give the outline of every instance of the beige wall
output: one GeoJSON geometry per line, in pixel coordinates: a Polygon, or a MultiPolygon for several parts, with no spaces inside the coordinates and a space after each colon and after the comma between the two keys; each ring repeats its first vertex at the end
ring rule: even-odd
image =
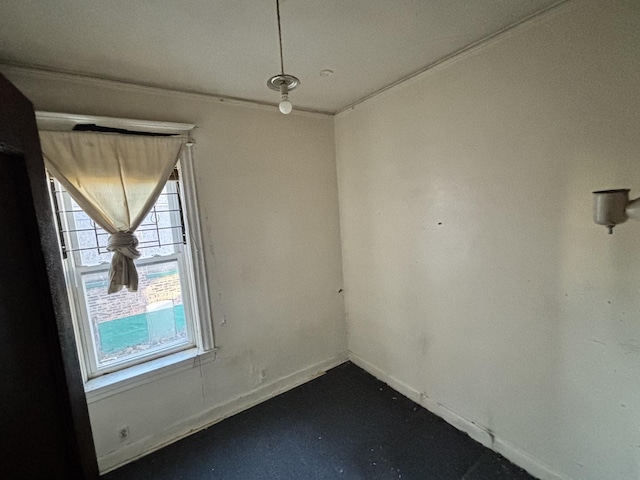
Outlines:
{"type": "Polygon", "coordinates": [[[349,348],[355,361],[432,410],[541,477],[588,480],[640,478],[640,224],[633,222],[617,227],[613,237],[591,222],[591,190],[626,186],[640,193],[640,1],[574,1],[551,13],[336,117],[336,140],[349,348]]]}
{"type": "Polygon", "coordinates": [[[312,375],[347,358],[342,284],[333,120],[330,116],[299,113],[283,116],[278,109],[225,102],[212,98],[2,67],[2,71],[31,99],[37,110],[190,123],[196,123],[194,156],[200,214],[206,252],[205,258],[213,308],[216,343],[219,348],[217,360],[188,367],[113,396],[90,400],[90,412],[101,469],[108,469],[195,429],[308,379],[312,375]],[[117,432],[123,425],[130,425],[130,439],[120,444],[117,432]]]}
{"type": "MultiPolygon", "coordinates": [[[[577,0],[335,117],[335,135],[350,358],[401,391],[543,479],[639,479],[640,470],[640,224],[629,222],[610,236],[591,222],[591,190],[627,186],[640,193],[640,1],[577,0]]],[[[330,117],[297,113],[286,118],[271,108],[235,104],[204,97],[19,70],[0,67],[42,110],[196,123],[196,175],[219,354],[217,360],[188,367],[113,396],[95,398],[89,406],[102,468],[109,468],[302,381],[315,372],[344,360],[347,347],[342,299],[338,292],[342,282],[334,156],[334,123],[330,117]],[[117,430],[128,423],[132,437],[119,444],[117,430]]]]}

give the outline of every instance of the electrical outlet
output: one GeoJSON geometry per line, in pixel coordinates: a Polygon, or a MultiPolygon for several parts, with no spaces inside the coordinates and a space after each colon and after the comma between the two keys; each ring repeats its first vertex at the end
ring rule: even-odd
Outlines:
{"type": "Polygon", "coordinates": [[[121,442],[125,441],[129,436],[130,433],[128,424],[125,426],[119,429],[118,433],[118,437],[120,441],[121,442]]]}

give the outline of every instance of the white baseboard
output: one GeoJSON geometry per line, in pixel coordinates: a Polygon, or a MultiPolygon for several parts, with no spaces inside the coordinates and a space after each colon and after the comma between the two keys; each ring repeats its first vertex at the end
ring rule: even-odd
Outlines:
{"type": "Polygon", "coordinates": [[[204,429],[229,417],[254,406],[279,394],[294,388],[314,378],[323,374],[328,370],[341,364],[348,360],[347,352],[331,359],[316,364],[271,382],[221,405],[213,407],[197,415],[187,419],[151,436],[124,446],[116,451],[109,453],[98,458],[98,464],[101,475],[106,473],[196,432],[204,429]]]}
{"type": "Polygon", "coordinates": [[[524,469],[536,478],[543,480],[571,480],[566,477],[554,471],[547,465],[525,452],[518,447],[501,438],[486,428],[460,415],[421,392],[398,380],[352,352],[349,352],[349,358],[352,362],[392,388],[446,421],[457,429],[466,433],[473,439],[490,449],[499,453],[512,462],[524,469]]]}

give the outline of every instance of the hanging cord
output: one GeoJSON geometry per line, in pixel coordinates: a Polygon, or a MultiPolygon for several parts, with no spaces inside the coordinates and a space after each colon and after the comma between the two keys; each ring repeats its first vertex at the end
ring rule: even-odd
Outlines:
{"type": "Polygon", "coordinates": [[[282,41],[281,26],[280,15],[280,11],[279,0],[276,0],[277,6],[277,16],[278,26],[279,40],[280,56],[281,70],[281,74],[284,75],[283,53],[282,41]]]}

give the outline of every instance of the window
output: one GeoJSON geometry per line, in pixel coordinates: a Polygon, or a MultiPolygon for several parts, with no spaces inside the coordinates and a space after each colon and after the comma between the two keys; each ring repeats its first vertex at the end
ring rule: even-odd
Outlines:
{"type": "Polygon", "coordinates": [[[76,203],[57,180],[50,176],[51,198],[59,233],[70,301],[85,377],[90,379],[186,350],[202,352],[213,348],[208,299],[202,259],[194,259],[192,253],[199,240],[193,233],[199,231],[185,199],[195,202],[194,190],[185,187],[179,162],[157,201],[136,232],[139,242],[138,248],[142,255],[136,262],[139,278],[138,292],[130,292],[125,289],[108,295],[109,269],[112,253],[105,250],[109,234],[97,225],[76,203]]]}

